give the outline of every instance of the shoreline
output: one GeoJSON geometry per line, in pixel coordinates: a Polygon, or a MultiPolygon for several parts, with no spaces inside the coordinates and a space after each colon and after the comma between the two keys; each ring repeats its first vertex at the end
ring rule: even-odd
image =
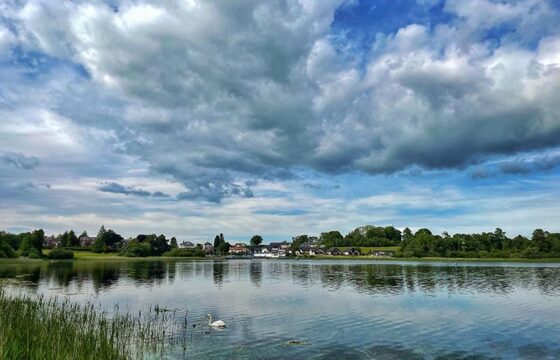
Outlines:
{"type": "Polygon", "coordinates": [[[288,260],[298,261],[301,260],[313,260],[311,261],[323,260],[340,261],[338,260],[363,261],[369,261],[374,262],[378,261],[399,262],[422,262],[426,263],[441,262],[446,262],[450,263],[454,262],[507,263],[560,263],[560,258],[545,258],[539,259],[517,258],[454,258],[434,257],[412,258],[386,257],[356,256],[325,256],[303,257],[290,257],[267,259],[249,258],[232,259],[224,256],[200,257],[168,257],[160,256],[138,257],[127,257],[110,254],[94,255],[86,254],[80,253],[73,259],[58,260],[42,259],[16,258],[4,258],[0,259],[0,265],[5,264],[44,263],[55,262],[76,262],[109,261],[175,261],[179,260],[186,261],[202,261],[225,260],[261,260],[265,261],[288,260]]]}

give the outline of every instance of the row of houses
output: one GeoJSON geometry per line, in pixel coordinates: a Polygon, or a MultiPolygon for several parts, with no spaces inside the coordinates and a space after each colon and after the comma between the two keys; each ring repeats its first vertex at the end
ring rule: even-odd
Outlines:
{"type": "MultiPolygon", "coordinates": [[[[242,256],[250,255],[256,258],[280,258],[288,255],[303,256],[319,256],[323,255],[340,256],[349,256],[368,255],[378,257],[391,257],[395,254],[389,251],[374,251],[368,254],[362,254],[358,247],[343,248],[334,247],[327,249],[319,248],[319,240],[311,237],[309,242],[300,246],[298,250],[292,251],[291,246],[292,244],[286,241],[280,242],[273,242],[267,245],[249,246],[243,243],[236,243],[229,247],[229,255],[236,256],[242,256]]],[[[184,241],[177,245],[185,249],[193,249],[200,246],[207,254],[214,254],[214,247],[212,243],[208,242],[201,245],[188,241],[184,241]]],[[[60,243],[60,237],[53,236],[44,236],[44,247],[57,247],[60,243]]],[[[81,236],[79,240],[80,247],[90,247],[97,237],[81,236]]]]}
{"type": "Polygon", "coordinates": [[[390,257],[394,256],[393,252],[387,251],[376,251],[366,254],[362,254],[360,248],[354,247],[339,249],[341,248],[333,247],[328,249],[324,249],[316,245],[308,243],[300,246],[297,250],[293,251],[291,248],[291,244],[287,242],[273,242],[268,245],[254,246],[250,247],[242,243],[237,243],[230,247],[229,255],[251,255],[255,258],[277,258],[284,257],[288,255],[303,256],[319,256],[323,255],[338,256],[351,256],[368,255],[376,257],[390,257]]]}

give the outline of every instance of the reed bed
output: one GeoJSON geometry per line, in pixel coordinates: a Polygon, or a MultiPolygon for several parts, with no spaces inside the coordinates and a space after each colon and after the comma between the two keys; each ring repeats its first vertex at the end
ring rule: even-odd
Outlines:
{"type": "Polygon", "coordinates": [[[112,313],[102,311],[92,303],[81,304],[55,298],[20,296],[9,296],[0,287],[0,359],[39,359],[43,360],[74,359],[125,359],[164,358],[169,349],[186,351],[188,338],[192,339],[192,331],[199,323],[188,324],[187,311],[169,310],[154,306],[134,314],[120,312],[117,305],[112,313]]]}

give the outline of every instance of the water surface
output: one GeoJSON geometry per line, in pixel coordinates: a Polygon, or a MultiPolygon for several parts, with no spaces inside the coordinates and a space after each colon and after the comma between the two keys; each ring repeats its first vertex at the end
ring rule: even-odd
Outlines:
{"type": "Polygon", "coordinates": [[[12,264],[0,262],[0,282],[8,291],[68,297],[77,301],[93,301],[110,310],[118,303],[121,309],[136,311],[156,304],[176,311],[180,317],[188,310],[189,326],[185,335],[187,346],[170,348],[164,357],[172,359],[188,357],[258,359],[290,358],[299,359],[560,359],[560,264],[490,263],[431,263],[325,260],[243,260],[197,261],[163,260],[159,261],[92,261],[24,263],[12,264]],[[206,313],[225,321],[229,327],[222,331],[210,330],[204,325],[206,313]]]}

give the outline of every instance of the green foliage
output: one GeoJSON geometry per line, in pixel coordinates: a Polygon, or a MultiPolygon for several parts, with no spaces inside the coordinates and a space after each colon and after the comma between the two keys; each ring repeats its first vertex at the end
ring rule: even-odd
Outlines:
{"type": "Polygon", "coordinates": [[[342,240],[343,240],[343,238],[342,234],[338,231],[331,231],[327,232],[323,232],[320,237],[321,245],[325,247],[326,248],[345,245],[342,240]]]}
{"type": "Polygon", "coordinates": [[[163,234],[158,236],[154,235],[150,235],[148,240],[151,247],[151,254],[149,255],[159,256],[165,252],[170,250],[171,248],[166,238],[163,234]]]}
{"type": "Polygon", "coordinates": [[[121,256],[132,257],[146,257],[152,255],[152,247],[149,242],[141,242],[137,240],[131,240],[124,248],[121,252],[121,256]]]}
{"type": "Polygon", "coordinates": [[[214,242],[214,251],[219,254],[225,254],[229,252],[229,249],[231,245],[227,242],[225,240],[223,233],[221,233],[215,237],[214,242]]]}
{"type": "Polygon", "coordinates": [[[161,353],[165,347],[171,340],[168,328],[180,326],[169,317],[164,317],[158,312],[148,311],[137,315],[117,313],[113,315],[98,311],[92,303],[82,305],[65,300],[61,302],[54,298],[10,297],[0,287],[0,359],[11,360],[27,359],[36,360],[41,359],[60,360],[113,359],[117,360],[128,359],[156,358],[155,354],[161,353]]]}
{"type": "Polygon", "coordinates": [[[250,240],[250,244],[253,246],[257,246],[260,245],[263,241],[263,240],[262,236],[258,235],[254,235],[250,240]]]}
{"type": "Polygon", "coordinates": [[[102,253],[107,251],[107,247],[103,240],[103,238],[98,236],[91,246],[91,251],[95,253],[102,253]]]}
{"type": "Polygon", "coordinates": [[[50,259],[73,259],[74,257],[74,252],[70,250],[62,249],[53,249],[48,253],[47,258],[50,259]]]}
{"type": "Polygon", "coordinates": [[[491,258],[551,258],[560,257],[560,234],[550,234],[540,229],[536,229],[531,240],[519,235],[512,239],[508,238],[502,229],[498,228],[492,233],[468,234],[455,234],[451,236],[445,233],[444,236],[434,235],[427,229],[421,229],[413,236],[403,241],[402,256],[407,257],[436,257],[491,258]]]}
{"type": "Polygon", "coordinates": [[[175,237],[172,237],[170,240],[170,248],[173,249],[177,248],[178,247],[177,240],[175,237]]]}
{"type": "Polygon", "coordinates": [[[216,249],[219,254],[226,254],[229,252],[230,246],[231,246],[229,242],[227,242],[223,241],[225,242],[220,242],[220,243],[216,249]]]}
{"type": "Polygon", "coordinates": [[[67,231],[61,235],[60,247],[66,247],[79,246],[79,240],[74,231],[70,230],[71,231],[67,231]]]}
{"type": "Polygon", "coordinates": [[[36,230],[31,233],[26,234],[22,241],[20,245],[19,251],[21,256],[27,256],[31,258],[42,258],[42,253],[44,234],[44,230],[36,230]]]}
{"type": "Polygon", "coordinates": [[[163,256],[168,257],[203,257],[207,254],[205,254],[204,250],[203,250],[199,248],[189,249],[185,249],[175,248],[163,253],[162,257],[163,256]]]}
{"type": "Polygon", "coordinates": [[[13,249],[6,241],[2,240],[0,240],[0,258],[13,258],[17,257],[17,255],[15,251],[13,249]]]}
{"type": "Polygon", "coordinates": [[[29,252],[28,255],[29,258],[32,259],[38,259],[42,258],[42,254],[36,248],[32,247],[29,252]]]}
{"type": "Polygon", "coordinates": [[[105,252],[110,250],[114,251],[117,247],[123,240],[122,236],[110,229],[108,230],[105,229],[104,225],[102,225],[97,235],[96,239],[92,245],[91,251],[98,253],[105,252]]]}
{"type": "Polygon", "coordinates": [[[401,232],[392,226],[382,227],[367,225],[368,226],[359,227],[353,230],[344,237],[337,231],[332,231],[321,234],[321,245],[326,248],[343,246],[352,247],[376,247],[397,246],[401,245],[401,232]]]}
{"type": "Polygon", "coordinates": [[[13,249],[19,249],[22,241],[25,236],[29,235],[29,233],[14,234],[8,233],[4,231],[0,231],[0,241],[4,241],[13,249]]]}

